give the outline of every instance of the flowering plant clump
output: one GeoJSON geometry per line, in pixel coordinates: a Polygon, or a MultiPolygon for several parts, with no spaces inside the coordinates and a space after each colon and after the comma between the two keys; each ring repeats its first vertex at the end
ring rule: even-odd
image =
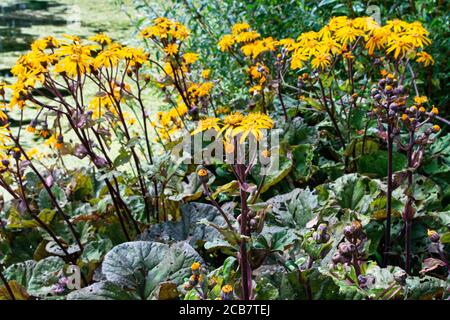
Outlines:
{"type": "Polygon", "coordinates": [[[417,297],[447,298],[448,286],[448,197],[444,175],[449,172],[446,128],[448,121],[439,114],[439,106],[430,105],[422,92],[415,72],[436,63],[426,49],[432,43],[422,23],[394,19],[382,24],[369,17],[336,16],[318,31],[306,31],[294,38],[277,39],[262,35],[245,22],[236,23],[215,43],[223,56],[232,56],[242,67],[228,72],[244,74],[246,93],[229,100],[221,80],[198,53],[189,49],[195,35],[182,23],[160,16],[141,27],[137,47],[123,45],[100,33],[86,40],[72,35],[38,38],[10,70],[15,80],[0,84],[0,187],[4,192],[0,208],[0,298],[127,299],[247,300],[260,299],[407,299],[417,297]],[[57,275],[40,287],[16,273],[27,269],[33,279],[45,270],[57,275]],[[154,106],[153,96],[158,96],[161,106],[154,106]],[[427,279],[427,289],[420,288],[423,277],[427,279]],[[95,277],[101,267],[103,278],[95,277]]]}

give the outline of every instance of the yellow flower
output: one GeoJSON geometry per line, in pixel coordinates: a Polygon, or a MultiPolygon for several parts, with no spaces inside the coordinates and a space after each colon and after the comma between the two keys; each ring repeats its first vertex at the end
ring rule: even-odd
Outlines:
{"type": "Polygon", "coordinates": [[[404,30],[407,25],[407,23],[403,21],[398,19],[393,19],[395,20],[388,20],[386,24],[386,26],[396,33],[400,33],[404,30]]]}
{"type": "Polygon", "coordinates": [[[235,42],[234,37],[231,35],[224,35],[220,40],[218,43],[218,45],[221,51],[226,52],[224,51],[229,51],[229,50],[233,45],[235,42]]]}
{"type": "Polygon", "coordinates": [[[223,293],[228,294],[232,292],[233,291],[233,287],[232,286],[228,284],[228,285],[223,286],[222,289],[221,289],[223,293]]]}
{"type": "Polygon", "coordinates": [[[432,108],[431,113],[435,115],[438,115],[439,113],[438,107],[437,109],[433,104],[432,108]]]}
{"type": "Polygon", "coordinates": [[[312,67],[316,69],[324,69],[331,64],[330,56],[327,53],[323,52],[316,55],[315,56],[312,60],[311,63],[312,67]]]}
{"type": "Polygon", "coordinates": [[[100,33],[94,36],[89,37],[89,40],[96,42],[102,45],[107,45],[111,44],[112,40],[106,35],[104,33],[100,33]]]}
{"type": "Polygon", "coordinates": [[[198,60],[199,54],[193,53],[186,53],[183,55],[183,59],[185,63],[189,65],[194,63],[198,60]]]}
{"type": "Polygon", "coordinates": [[[183,40],[187,38],[189,34],[189,32],[185,26],[178,22],[173,21],[162,17],[154,19],[153,25],[147,27],[141,31],[141,35],[145,38],[160,39],[158,40],[164,39],[168,39],[173,40],[171,39],[183,40]]]}
{"type": "Polygon", "coordinates": [[[170,56],[176,55],[178,52],[178,46],[176,44],[170,43],[172,44],[168,44],[164,49],[165,52],[170,56]]]}
{"type": "Polygon", "coordinates": [[[341,43],[346,43],[350,42],[350,43],[354,42],[357,38],[357,37],[365,35],[363,31],[356,28],[349,21],[348,25],[345,26],[339,29],[335,32],[335,38],[341,43]]]}
{"type": "Polygon", "coordinates": [[[417,57],[416,61],[420,63],[421,63],[426,67],[431,64],[432,65],[434,65],[434,60],[431,55],[424,51],[422,51],[417,54],[418,59],[417,57]]]}
{"type": "Polygon", "coordinates": [[[112,66],[114,67],[118,64],[122,57],[121,47],[118,44],[107,49],[102,50],[95,58],[93,62],[93,65],[94,69],[98,69],[102,67],[108,68],[112,66]]]}
{"type": "Polygon", "coordinates": [[[0,109],[0,120],[4,121],[8,119],[8,117],[7,117],[6,113],[3,112],[1,108],[0,109]]]}
{"type": "Polygon", "coordinates": [[[200,120],[198,124],[197,129],[192,132],[191,135],[194,135],[201,132],[208,130],[213,129],[219,132],[220,130],[219,124],[218,124],[220,120],[219,118],[212,117],[208,117],[208,118],[200,120]]]}
{"type": "Polygon", "coordinates": [[[407,24],[406,27],[405,33],[408,37],[413,46],[417,48],[422,48],[426,45],[432,44],[431,43],[431,41],[427,36],[429,33],[422,25],[420,22],[416,21],[415,22],[407,24]]]}
{"type": "Polygon", "coordinates": [[[254,136],[257,141],[261,140],[263,136],[263,130],[265,130],[273,128],[274,124],[273,120],[267,115],[263,113],[256,112],[248,114],[241,122],[240,125],[232,130],[232,135],[233,137],[237,135],[242,134],[240,141],[241,145],[250,134],[254,136]]]}
{"type": "Polygon", "coordinates": [[[252,95],[255,95],[260,93],[261,91],[262,93],[262,86],[260,85],[256,85],[254,86],[249,89],[249,93],[252,95]]]}
{"type": "Polygon", "coordinates": [[[388,53],[394,52],[394,58],[397,59],[400,55],[400,58],[404,58],[403,57],[406,53],[412,49],[412,46],[408,38],[409,37],[403,36],[394,35],[389,38],[388,44],[388,48],[386,52],[386,53],[390,54],[388,53]]]}
{"type": "MultiPolygon", "coordinates": [[[[191,270],[194,271],[196,271],[200,269],[201,265],[199,262],[194,262],[191,266],[191,270]]],[[[199,174],[200,176],[200,171],[202,171],[202,170],[206,172],[207,175],[207,171],[205,169],[201,169],[199,170],[199,174]]]]}
{"type": "Polygon", "coordinates": [[[245,23],[237,23],[233,25],[232,30],[232,34],[235,35],[236,35],[244,31],[248,31],[246,30],[250,29],[250,25],[249,24],[244,22],[245,23]]]}
{"type": "Polygon", "coordinates": [[[435,133],[439,132],[441,129],[439,125],[433,125],[433,127],[432,128],[435,133]]]}
{"type": "Polygon", "coordinates": [[[308,60],[308,56],[307,56],[303,53],[300,51],[295,51],[292,57],[290,68],[293,70],[297,69],[301,69],[303,67],[303,63],[308,60]]]}
{"type": "Polygon", "coordinates": [[[416,96],[414,97],[414,101],[417,105],[421,105],[427,102],[428,102],[428,98],[425,96],[416,96]]]}
{"type": "Polygon", "coordinates": [[[2,126],[0,126],[0,146],[4,146],[12,141],[10,137],[9,138],[10,132],[10,130],[7,123],[6,125],[2,126]]]}
{"type": "Polygon", "coordinates": [[[265,158],[269,158],[271,156],[271,152],[269,150],[265,149],[266,150],[261,151],[261,156],[265,158]]]}
{"type": "Polygon", "coordinates": [[[244,119],[244,115],[242,113],[238,112],[233,112],[232,114],[228,115],[224,118],[224,125],[219,132],[220,135],[223,132],[225,132],[225,136],[227,137],[232,134],[232,130],[240,125],[243,119],[244,119]]]}
{"type": "Polygon", "coordinates": [[[234,40],[238,43],[247,43],[255,40],[260,37],[260,34],[255,31],[252,30],[252,31],[243,32],[235,36],[234,35],[234,40]]]}
{"type": "Polygon", "coordinates": [[[91,56],[91,51],[95,49],[95,46],[84,46],[80,44],[76,43],[68,45],[61,46],[56,52],[56,56],[63,57],[55,66],[55,72],[60,73],[64,72],[70,77],[74,77],[79,74],[77,73],[84,74],[88,71],[93,60],[91,56]]]}
{"type": "Polygon", "coordinates": [[[209,79],[210,75],[210,71],[211,73],[210,69],[206,69],[202,71],[201,76],[205,79],[209,79]]]}
{"type": "Polygon", "coordinates": [[[212,82],[206,82],[199,85],[200,84],[192,84],[191,86],[188,90],[191,95],[195,97],[203,97],[209,94],[214,86],[212,82]]]}
{"type": "Polygon", "coordinates": [[[370,35],[366,37],[366,44],[365,46],[368,51],[369,55],[373,54],[375,49],[381,49],[385,47],[388,41],[391,32],[389,28],[383,27],[375,27],[377,28],[373,29],[370,35]]]}

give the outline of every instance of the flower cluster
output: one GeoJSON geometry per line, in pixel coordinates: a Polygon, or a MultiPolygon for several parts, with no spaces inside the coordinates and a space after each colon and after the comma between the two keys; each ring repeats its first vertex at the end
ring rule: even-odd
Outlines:
{"type": "Polygon", "coordinates": [[[366,239],[366,235],[363,231],[362,226],[360,222],[355,220],[350,226],[345,226],[344,231],[345,241],[340,243],[338,247],[338,251],[334,254],[331,261],[335,264],[343,263],[344,264],[353,265],[357,270],[359,267],[359,260],[364,257],[364,243],[366,239]]]}
{"type": "Polygon", "coordinates": [[[196,129],[192,133],[192,135],[208,130],[212,129],[216,130],[219,134],[223,134],[226,143],[231,143],[232,139],[237,136],[240,135],[239,143],[243,144],[249,135],[253,136],[258,142],[263,138],[264,134],[263,130],[273,129],[274,122],[268,115],[257,112],[250,113],[245,116],[239,112],[235,112],[226,116],[222,119],[214,117],[209,117],[201,120],[196,129]]]}
{"type": "Polygon", "coordinates": [[[340,57],[345,61],[355,60],[355,51],[359,50],[364,54],[364,49],[368,56],[374,56],[376,51],[383,55],[392,55],[394,59],[403,60],[411,60],[415,58],[417,62],[422,63],[425,67],[435,63],[430,54],[421,50],[432,42],[428,37],[428,32],[419,21],[409,23],[398,19],[390,20],[383,26],[379,25],[372,17],[360,17],[353,19],[343,16],[331,18],[328,24],[318,31],[310,31],[300,34],[296,39],[288,38],[277,40],[271,37],[263,38],[246,23],[238,23],[233,26],[231,34],[224,35],[217,44],[221,51],[234,51],[237,46],[244,56],[248,58],[252,64],[247,70],[253,83],[250,94],[260,93],[268,85],[267,81],[269,70],[265,63],[264,53],[279,53],[275,55],[279,61],[290,61],[290,66],[292,70],[307,68],[323,71],[333,65],[340,57]]]}

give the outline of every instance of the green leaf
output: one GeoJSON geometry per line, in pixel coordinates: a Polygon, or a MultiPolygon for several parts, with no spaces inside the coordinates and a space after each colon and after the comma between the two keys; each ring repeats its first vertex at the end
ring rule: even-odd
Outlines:
{"type": "Polygon", "coordinates": [[[280,155],[279,157],[271,157],[271,162],[268,166],[263,168],[259,162],[254,167],[251,174],[258,184],[262,181],[262,177],[265,176],[264,184],[261,189],[261,194],[268,190],[273,186],[277,184],[287,176],[291,170],[293,165],[292,161],[285,157],[280,155]]]}
{"type": "Polygon", "coordinates": [[[203,263],[202,259],[194,249],[186,243],[182,242],[177,243],[170,246],[162,243],[141,241],[123,243],[115,247],[106,255],[102,265],[102,273],[105,278],[104,282],[113,284],[96,284],[70,294],[67,299],[101,299],[110,296],[122,298],[133,298],[147,300],[147,299],[156,298],[160,284],[169,281],[174,283],[179,286],[190,276],[192,263],[197,261],[203,263]],[[122,288],[123,293],[117,289],[122,288]]]}
{"type": "Polygon", "coordinates": [[[407,277],[406,282],[405,294],[407,299],[412,300],[430,300],[437,296],[441,296],[449,287],[448,283],[442,280],[430,276],[426,276],[421,278],[417,277],[407,277]]]}
{"type": "MultiPolygon", "coordinates": [[[[140,240],[151,241],[166,242],[188,240],[190,245],[194,247],[202,246],[206,242],[213,241],[222,238],[219,231],[210,225],[200,223],[201,219],[206,219],[208,222],[213,223],[221,227],[226,227],[225,221],[216,207],[206,204],[193,202],[181,206],[181,221],[169,221],[154,225],[145,231],[139,237],[140,240]]],[[[234,221],[233,217],[229,215],[229,220],[234,221]]]]}
{"type": "Polygon", "coordinates": [[[32,295],[37,296],[45,297],[53,292],[53,288],[63,274],[65,263],[61,258],[57,257],[48,257],[38,262],[34,268],[32,275],[28,284],[28,293],[32,295]]]}
{"type": "MultiPolygon", "coordinates": [[[[41,210],[54,208],[54,204],[45,188],[43,188],[39,194],[38,201],[39,207],[41,210]]],[[[65,192],[61,188],[56,185],[53,185],[51,189],[51,190],[57,201],[60,207],[64,207],[67,203],[67,198],[65,192]]]]}
{"type": "Polygon", "coordinates": [[[136,292],[124,290],[120,285],[106,281],[95,283],[89,286],[73,292],[68,295],[67,298],[69,300],[138,300],[139,296],[136,292]]]}
{"type": "MultiPolygon", "coordinates": [[[[387,176],[387,163],[388,155],[387,151],[383,150],[378,150],[376,151],[359,157],[357,161],[357,165],[358,173],[366,175],[373,177],[381,178],[387,176]]],[[[393,154],[393,172],[399,171],[405,168],[407,160],[405,155],[395,152],[393,154]]]]}
{"type": "MultiPolygon", "coordinates": [[[[19,215],[18,211],[16,210],[11,210],[9,215],[8,228],[12,229],[23,228],[33,228],[40,227],[39,223],[37,223],[37,221],[33,219],[22,219],[19,215]]],[[[39,219],[46,224],[50,224],[50,223],[53,219],[56,213],[56,211],[48,209],[43,209],[38,215],[39,219]]]]}
{"type": "Polygon", "coordinates": [[[125,164],[129,163],[129,162],[131,158],[131,152],[125,149],[126,148],[121,148],[116,158],[114,159],[113,164],[115,168],[119,167],[125,164]]]}
{"type": "Polygon", "coordinates": [[[371,180],[366,177],[355,174],[349,174],[341,177],[329,185],[329,190],[334,193],[334,198],[341,207],[341,208],[348,209],[365,213],[368,209],[371,202],[380,192],[379,187],[376,182],[371,180]]]}
{"type": "Polygon", "coordinates": [[[5,277],[10,281],[15,281],[19,284],[24,287],[27,287],[32,275],[34,269],[36,265],[36,262],[32,260],[28,260],[26,261],[21,263],[17,263],[12,265],[7,268],[4,272],[5,277]]]}
{"type": "Polygon", "coordinates": [[[315,215],[314,211],[318,206],[318,198],[316,194],[308,189],[295,189],[289,193],[273,197],[266,202],[272,206],[272,210],[277,220],[284,226],[289,225],[295,226],[299,229],[304,228],[307,224],[315,215]]]}
{"type": "Polygon", "coordinates": [[[84,263],[97,263],[101,261],[106,254],[106,253],[112,249],[113,245],[112,241],[109,239],[101,239],[99,240],[91,241],[87,244],[86,245],[82,254],[80,258],[84,263]]]}

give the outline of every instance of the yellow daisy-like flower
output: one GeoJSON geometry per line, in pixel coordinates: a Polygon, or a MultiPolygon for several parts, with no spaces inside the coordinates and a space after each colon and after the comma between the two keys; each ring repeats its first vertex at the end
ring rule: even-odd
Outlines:
{"type": "Polygon", "coordinates": [[[1,126],[0,127],[0,145],[5,146],[3,145],[7,145],[6,144],[11,142],[11,138],[9,137],[10,133],[10,129],[9,128],[7,123],[7,125],[1,126]]]}
{"type": "Polygon", "coordinates": [[[316,69],[324,69],[331,64],[330,56],[327,53],[323,52],[314,57],[311,62],[312,67],[316,69]]]}
{"type": "Polygon", "coordinates": [[[239,112],[235,112],[226,116],[224,119],[224,125],[219,132],[221,135],[224,131],[226,137],[230,136],[232,134],[232,130],[237,127],[241,124],[242,120],[244,120],[244,115],[239,112]]]}
{"type": "Polygon", "coordinates": [[[224,35],[220,40],[218,43],[220,50],[224,52],[229,51],[230,48],[234,45],[235,41],[233,35],[224,35]]]}
{"type": "Polygon", "coordinates": [[[189,65],[194,63],[198,60],[199,54],[193,53],[186,53],[183,55],[183,59],[185,63],[189,65]]]}
{"type": "Polygon", "coordinates": [[[172,43],[171,43],[167,45],[164,49],[165,52],[170,56],[176,55],[178,52],[178,46],[176,44],[172,43]]]}
{"type": "Polygon", "coordinates": [[[91,56],[91,52],[96,46],[84,46],[80,44],[76,43],[74,44],[62,46],[57,50],[56,55],[63,57],[55,66],[55,72],[60,73],[65,72],[70,77],[74,77],[79,74],[77,73],[84,74],[88,71],[93,60],[91,56]]]}
{"type": "Polygon", "coordinates": [[[100,33],[94,36],[89,37],[89,40],[96,42],[102,45],[108,45],[112,43],[112,41],[108,36],[103,33],[100,33]]]}
{"type": "Polygon", "coordinates": [[[200,120],[198,124],[197,129],[192,132],[191,135],[194,135],[198,133],[212,129],[213,129],[219,132],[220,130],[219,121],[221,120],[218,118],[212,117],[208,117],[208,118],[200,120]]]}
{"type": "Polygon", "coordinates": [[[418,59],[417,57],[416,61],[420,63],[421,63],[426,67],[430,65],[434,65],[435,62],[431,55],[424,51],[422,51],[417,54],[418,59]]]}
{"type": "Polygon", "coordinates": [[[117,45],[102,51],[95,57],[93,64],[94,69],[98,69],[102,67],[108,68],[112,66],[116,66],[122,58],[122,54],[120,46],[117,45]]]}
{"type": "Polygon", "coordinates": [[[388,48],[386,52],[387,54],[394,52],[394,58],[396,59],[400,56],[401,59],[406,53],[412,49],[412,45],[407,36],[401,36],[395,35],[390,37],[388,44],[388,48]]]}
{"type": "Polygon", "coordinates": [[[258,142],[263,138],[263,130],[267,130],[273,128],[274,124],[273,120],[267,115],[263,113],[257,112],[248,114],[241,122],[240,125],[232,130],[232,136],[234,137],[240,134],[242,134],[239,142],[242,144],[246,139],[249,135],[253,135],[258,142]]]}

